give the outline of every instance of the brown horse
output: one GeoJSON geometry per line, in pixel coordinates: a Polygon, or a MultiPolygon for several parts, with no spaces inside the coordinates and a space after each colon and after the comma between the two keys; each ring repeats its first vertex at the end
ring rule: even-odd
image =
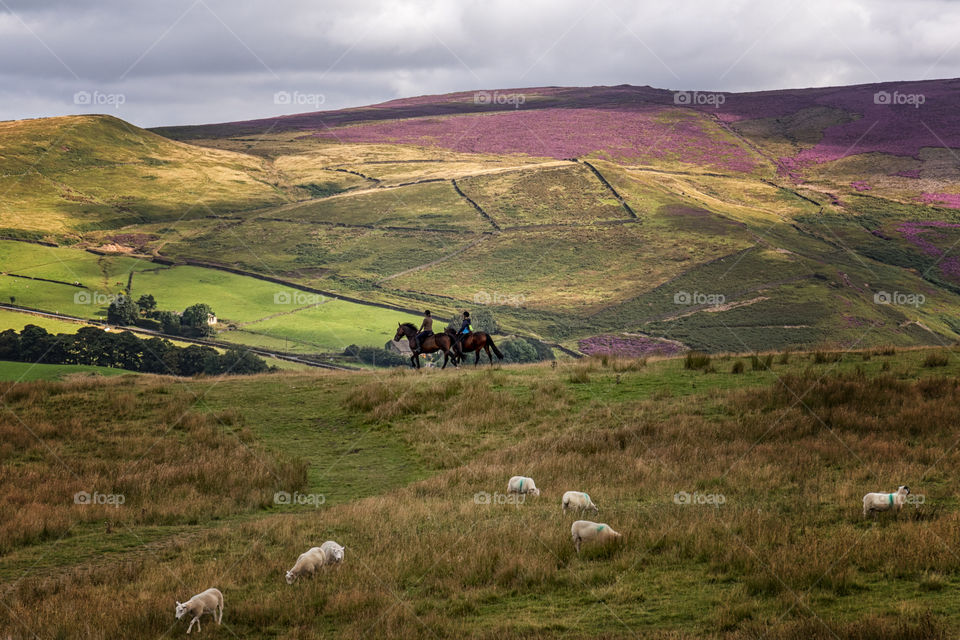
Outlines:
{"type": "Polygon", "coordinates": [[[446,328],[444,335],[449,337],[454,341],[453,348],[455,355],[458,360],[462,360],[465,353],[475,352],[475,366],[479,363],[481,350],[485,350],[490,364],[493,365],[491,350],[501,361],[504,356],[496,346],[491,336],[484,332],[480,331],[468,333],[458,341],[456,332],[450,328],[446,328]]]}
{"type": "Polygon", "coordinates": [[[449,360],[457,366],[457,358],[451,351],[454,339],[446,334],[433,334],[422,340],[418,351],[416,347],[416,336],[419,330],[410,322],[398,324],[398,328],[393,341],[398,341],[405,336],[412,352],[411,361],[413,368],[420,369],[419,353],[432,353],[438,351],[444,351],[444,362],[441,368],[445,368],[449,360]]]}

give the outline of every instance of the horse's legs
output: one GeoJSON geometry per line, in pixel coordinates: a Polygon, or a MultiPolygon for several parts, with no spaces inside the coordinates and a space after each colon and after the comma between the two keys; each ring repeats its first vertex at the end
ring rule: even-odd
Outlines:
{"type": "Polygon", "coordinates": [[[475,366],[477,366],[479,362],[480,356],[480,349],[477,349],[476,353],[475,354],[475,366]]]}
{"type": "Polygon", "coordinates": [[[444,361],[442,366],[441,369],[445,369],[447,365],[448,359],[449,354],[448,351],[444,351],[444,361]]]}
{"type": "Polygon", "coordinates": [[[491,350],[489,346],[489,344],[485,344],[485,349],[487,356],[488,354],[488,359],[491,366],[493,365],[491,350]]]}

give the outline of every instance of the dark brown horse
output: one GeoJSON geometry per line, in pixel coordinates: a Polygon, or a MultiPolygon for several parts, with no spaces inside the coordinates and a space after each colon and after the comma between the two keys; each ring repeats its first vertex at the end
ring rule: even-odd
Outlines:
{"type": "Polygon", "coordinates": [[[413,367],[419,369],[420,365],[419,358],[419,353],[432,353],[438,351],[444,351],[444,362],[442,368],[446,367],[448,361],[452,361],[457,366],[457,358],[451,350],[455,338],[445,334],[433,334],[421,340],[419,352],[416,347],[416,336],[418,332],[417,328],[411,323],[400,323],[393,341],[398,341],[405,336],[412,352],[411,361],[413,367]]]}
{"type": "Polygon", "coordinates": [[[455,355],[458,360],[462,360],[465,353],[475,352],[475,366],[479,363],[481,350],[485,350],[491,365],[493,364],[491,350],[501,361],[504,356],[496,346],[491,336],[485,332],[479,331],[468,333],[457,342],[457,334],[452,328],[447,328],[444,335],[448,336],[454,341],[453,348],[455,355]]]}

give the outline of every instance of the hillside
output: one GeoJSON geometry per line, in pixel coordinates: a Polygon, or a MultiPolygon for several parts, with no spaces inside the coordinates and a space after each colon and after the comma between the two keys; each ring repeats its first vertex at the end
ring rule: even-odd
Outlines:
{"type": "Polygon", "coordinates": [[[307,373],[183,380],[148,375],[0,385],[7,411],[0,414],[0,508],[0,575],[5,591],[0,626],[9,637],[101,638],[182,636],[187,622],[174,620],[174,602],[215,584],[226,597],[222,627],[204,622],[202,637],[283,638],[590,638],[859,639],[936,640],[954,637],[960,617],[954,590],[960,577],[957,463],[955,423],[960,419],[957,350],[887,350],[775,356],[768,361],[723,356],[687,369],[682,358],[653,361],[607,359],[473,371],[307,373]],[[561,512],[560,497],[567,490],[588,491],[601,510],[596,518],[623,533],[622,545],[574,552],[569,526],[579,515],[561,512]],[[288,586],[283,577],[301,552],[329,538],[347,546],[344,563],[288,586]],[[867,491],[891,491],[906,482],[913,491],[902,512],[864,520],[860,499],[867,491]],[[506,480],[518,472],[535,478],[542,495],[507,503],[506,480]],[[278,491],[297,499],[277,502],[278,491]]]}
{"type": "MultiPolygon", "coordinates": [[[[960,338],[960,261],[951,253],[960,236],[960,178],[952,146],[960,147],[960,81],[942,80],[735,94],[683,94],[647,87],[533,88],[410,98],[367,107],[278,117],[266,120],[143,131],[104,116],[0,124],[1,160],[23,176],[7,177],[21,201],[0,225],[8,237],[42,237],[61,244],[126,253],[136,260],[135,272],[174,262],[233,269],[302,287],[416,312],[427,305],[445,318],[464,308],[489,307],[506,333],[529,334],[580,352],[653,353],[687,347],[716,352],[828,346],[946,344],[960,338]],[[74,142],[58,146],[49,141],[56,133],[74,142]]],[[[265,293],[250,312],[225,316],[237,326],[266,329],[257,339],[300,351],[325,349],[344,342],[323,337],[323,320],[271,302],[265,293]]],[[[359,340],[380,346],[392,329],[378,324],[359,340]]],[[[342,323],[363,326],[365,314],[357,307],[342,323]]]]}

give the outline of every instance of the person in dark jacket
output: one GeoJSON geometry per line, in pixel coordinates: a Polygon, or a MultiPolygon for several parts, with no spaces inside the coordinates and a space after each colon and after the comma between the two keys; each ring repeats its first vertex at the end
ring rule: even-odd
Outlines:
{"type": "Polygon", "coordinates": [[[422,347],[422,341],[433,334],[432,328],[433,322],[432,316],[430,311],[426,310],[418,333],[415,338],[416,344],[416,351],[420,351],[422,347]]]}

